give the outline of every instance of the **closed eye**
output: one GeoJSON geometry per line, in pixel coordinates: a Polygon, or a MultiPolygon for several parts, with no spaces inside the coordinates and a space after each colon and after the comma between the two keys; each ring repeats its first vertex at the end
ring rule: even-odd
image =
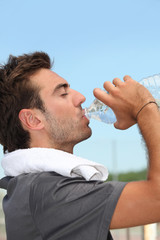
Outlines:
{"type": "Polygon", "coordinates": [[[64,96],[68,95],[68,92],[64,92],[66,93],[61,94],[61,96],[64,96]]]}
{"type": "Polygon", "coordinates": [[[65,92],[60,95],[64,95],[62,94],[67,95],[68,94],[67,90],[69,89],[70,85],[67,83],[61,83],[57,85],[54,90],[53,93],[54,94],[58,92],[60,93],[60,91],[64,91],[65,92]]]}

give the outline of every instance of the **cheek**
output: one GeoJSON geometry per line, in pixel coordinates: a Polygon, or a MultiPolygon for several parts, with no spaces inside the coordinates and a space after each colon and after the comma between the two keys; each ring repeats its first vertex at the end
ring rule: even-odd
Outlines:
{"type": "Polygon", "coordinates": [[[56,116],[63,119],[64,118],[68,118],[66,119],[73,117],[74,116],[74,112],[70,109],[64,108],[62,109],[56,109],[58,110],[54,113],[57,114],[54,116],[56,116]]]}
{"type": "Polygon", "coordinates": [[[78,112],[80,112],[79,110],[74,107],[72,101],[59,98],[60,99],[57,99],[53,102],[48,102],[46,106],[47,111],[55,118],[58,119],[63,118],[65,117],[69,119],[69,118],[73,118],[77,116],[78,116],[78,112]]]}
{"type": "Polygon", "coordinates": [[[74,108],[68,104],[69,105],[66,105],[60,106],[55,109],[54,110],[54,114],[56,114],[58,116],[63,118],[64,117],[68,118],[76,116],[76,112],[74,108]]]}
{"type": "Polygon", "coordinates": [[[55,104],[57,105],[53,104],[55,105],[50,105],[48,108],[48,112],[49,112],[51,113],[53,117],[59,117],[57,116],[62,117],[68,113],[69,115],[70,111],[70,108],[67,107],[69,106],[65,106],[61,104],[55,104]]]}

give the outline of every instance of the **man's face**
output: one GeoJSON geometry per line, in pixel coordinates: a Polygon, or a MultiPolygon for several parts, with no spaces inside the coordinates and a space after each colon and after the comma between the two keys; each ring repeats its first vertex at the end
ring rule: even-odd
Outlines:
{"type": "Polygon", "coordinates": [[[88,138],[91,134],[91,130],[89,126],[88,127],[89,121],[85,116],[84,111],[80,105],[85,101],[85,97],[81,94],[75,90],[71,89],[66,80],[50,70],[46,69],[41,69],[38,73],[31,77],[31,81],[39,87],[41,88],[39,93],[42,100],[46,109],[44,114],[44,118],[45,130],[48,135],[48,139],[53,146],[60,149],[64,149],[69,146],[73,149],[74,145],[83,140],[88,138]]]}

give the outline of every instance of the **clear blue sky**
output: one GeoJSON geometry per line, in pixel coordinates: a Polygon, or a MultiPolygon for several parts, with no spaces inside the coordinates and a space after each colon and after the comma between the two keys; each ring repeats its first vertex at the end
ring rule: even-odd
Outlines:
{"type": "MultiPolygon", "coordinates": [[[[107,0],[43,0],[29,0],[25,1],[19,0],[0,0],[0,63],[6,62],[9,54],[18,55],[25,53],[32,52],[36,50],[46,51],[55,62],[53,70],[66,79],[71,85],[71,87],[83,93],[87,99],[84,107],[89,105],[93,99],[92,90],[96,87],[102,87],[105,80],[112,81],[113,77],[118,77],[122,78],[125,74],[131,75],[134,79],[139,80],[144,77],[160,72],[159,58],[160,54],[160,13],[159,15],[160,4],[160,0],[115,0],[111,1],[107,0]]],[[[112,125],[108,125],[92,120],[91,125],[93,132],[92,137],[75,148],[75,154],[101,163],[107,166],[110,171],[120,171],[137,170],[146,166],[146,156],[143,143],[136,126],[126,131],[115,130],[112,125]],[[115,158],[117,163],[113,164],[115,158]]],[[[0,176],[4,175],[1,167],[0,176]]]]}

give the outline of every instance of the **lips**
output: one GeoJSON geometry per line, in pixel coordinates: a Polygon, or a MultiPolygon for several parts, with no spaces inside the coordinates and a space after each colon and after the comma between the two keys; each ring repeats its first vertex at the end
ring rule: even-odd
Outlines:
{"type": "Polygon", "coordinates": [[[82,115],[84,118],[85,114],[85,109],[83,109],[82,111],[82,115]]]}
{"type": "Polygon", "coordinates": [[[85,114],[85,109],[83,109],[82,112],[82,118],[86,119],[89,124],[90,121],[85,114]]]}

